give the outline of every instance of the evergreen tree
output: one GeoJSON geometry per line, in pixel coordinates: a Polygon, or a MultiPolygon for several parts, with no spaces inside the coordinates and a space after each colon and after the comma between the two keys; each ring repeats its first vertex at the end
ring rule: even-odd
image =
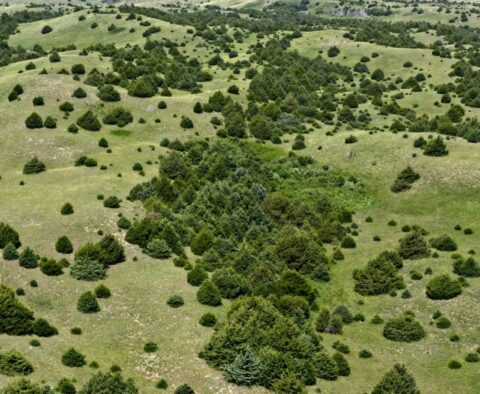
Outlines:
{"type": "Polygon", "coordinates": [[[314,362],[315,366],[315,373],[317,377],[326,380],[336,380],[338,375],[338,369],[336,364],[326,352],[322,351],[316,355],[314,362]]]}
{"type": "Polygon", "coordinates": [[[147,244],[146,253],[150,256],[157,259],[168,259],[171,255],[171,251],[168,245],[165,240],[156,238],[152,240],[147,244]]]}
{"type": "Polygon", "coordinates": [[[222,301],[221,300],[221,295],[219,290],[217,286],[210,280],[205,280],[201,285],[197,293],[197,299],[200,303],[205,305],[216,306],[221,305],[222,301]]]}
{"type": "Polygon", "coordinates": [[[462,292],[462,287],[459,281],[451,278],[448,274],[440,274],[431,279],[428,283],[426,287],[426,293],[429,298],[433,300],[445,300],[453,298],[461,294],[462,292]]]}
{"type": "Polygon", "coordinates": [[[74,209],[71,203],[68,202],[64,204],[61,209],[61,214],[64,215],[69,215],[74,213],[74,209]]]}
{"type": "Polygon", "coordinates": [[[257,384],[260,377],[261,369],[259,362],[252,350],[248,348],[245,351],[237,355],[232,363],[225,365],[223,370],[226,380],[241,386],[251,386],[257,384]]]}
{"type": "Polygon", "coordinates": [[[338,372],[338,376],[349,376],[351,371],[348,362],[344,356],[340,353],[336,352],[332,357],[333,361],[336,363],[338,372]]]}
{"type": "Polygon", "coordinates": [[[21,245],[18,232],[12,228],[9,224],[4,223],[0,223],[0,248],[3,249],[8,243],[12,243],[15,247],[19,247],[21,245]]]}
{"type": "Polygon", "coordinates": [[[4,285],[0,285],[0,334],[15,335],[27,335],[31,334],[33,330],[32,325],[34,320],[33,313],[20,303],[15,296],[15,293],[10,289],[4,285]]]}
{"type": "Polygon", "coordinates": [[[407,259],[418,259],[427,257],[431,254],[427,244],[425,240],[419,231],[413,231],[412,233],[408,234],[400,240],[399,253],[402,258],[407,259]]]}
{"type": "Polygon", "coordinates": [[[442,137],[438,136],[434,139],[432,139],[428,141],[424,148],[424,155],[437,157],[442,156],[448,155],[448,151],[445,143],[442,137]]]}
{"type": "Polygon", "coordinates": [[[115,88],[111,85],[107,84],[100,87],[98,90],[97,96],[103,101],[108,102],[117,102],[121,100],[121,97],[119,92],[115,90],[115,88]]]}
{"type": "Polygon", "coordinates": [[[93,131],[97,131],[101,129],[101,124],[98,119],[93,113],[93,112],[89,110],[80,117],[76,122],[78,126],[86,130],[93,131]]]}
{"type": "Polygon", "coordinates": [[[30,129],[42,128],[43,126],[43,121],[39,114],[35,112],[34,112],[26,118],[25,123],[26,127],[30,129]]]}
{"type": "Polygon", "coordinates": [[[207,278],[208,280],[208,274],[204,268],[199,264],[195,264],[195,265],[187,274],[187,281],[190,285],[195,286],[200,286],[207,278]]]}
{"type": "Polygon", "coordinates": [[[201,256],[209,249],[213,246],[214,241],[214,237],[209,231],[205,229],[201,229],[195,236],[192,241],[191,245],[191,249],[194,254],[201,256]]]}
{"type": "Polygon", "coordinates": [[[3,259],[7,260],[15,260],[19,258],[19,256],[16,248],[11,242],[7,244],[3,250],[3,259]]]}
{"type": "Polygon", "coordinates": [[[33,251],[33,250],[28,247],[26,247],[21,253],[19,257],[19,265],[24,268],[31,269],[36,268],[38,265],[38,258],[33,251]]]}
{"type": "Polygon", "coordinates": [[[480,276],[480,267],[476,260],[472,257],[469,257],[465,260],[462,258],[455,260],[453,264],[453,269],[454,273],[461,276],[475,278],[480,276]]]}
{"type": "Polygon", "coordinates": [[[40,161],[37,157],[34,157],[24,165],[23,172],[25,174],[35,174],[40,173],[46,171],[46,167],[44,163],[40,161]]]}
{"type": "Polygon", "coordinates": [[[290,371],[281,376],[277,381],[273,384],[272,389],[275,394],[307,394],[308,392],[305,387],[301,380],[297,376],[297,375],[290,371]]]}
{"type": "Polygon", "coordinates": [[[66,236],[61,236],[57,241],[55,245],[55,248],[58,253],[67,254],[69,254],[73,252],[73,247],[72,243],[68,237],[66,236]]]}
{"type": "Polygon", "coordinates": [[[100,307],[97,300],[95,296],[92,292],[88,291],[81,295],[77,303],[77,308],[80,312],[85,313],[94,313],[100,311],[100,307]]]}
{"type": "Polygon", "coordinates": [[[404,366],[399,364],[395,364],[393,368],[385,374],[379,383],[375,387],[372,392],[372,394],[420,394],[420,390],[418,390],[414,377],[410,375],[404,366]]]}
{"type": "Polygon", "coordinates": [[[83,367],[86,363],[85,358],[86,357],[72,347],[72,348],[68,349],[62,356],[62,364],[68,367],[83,367]]]}
{"type": "Polygon", "coordinates": [[[74,263],[71,267],[70,273],[75,279],[79,280],[92,281],[101,280],[106,277],[106,268],[103,264],[96,260],[88,256],[77,256],[74,263]]]}

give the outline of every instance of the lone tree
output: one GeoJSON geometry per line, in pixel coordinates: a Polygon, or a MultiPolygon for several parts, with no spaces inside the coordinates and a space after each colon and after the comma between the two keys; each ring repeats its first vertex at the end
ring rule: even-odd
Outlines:
{"type": "Polygon", "coordinates": [[[393,368],[385,374],[383,378],[380,381],[375,387],[372,392],[372,394],[420,394],[420,391],[417,387],[414,377],[410,375],[404,366],[399,364],[395,364],[393,368]]]}
{"type": "Polygon", "coordinates": [[[85,365],[86,363],[85,358],[86,357],[72,347],[72,348],[68,349],[62,356],[62,364],[69,367],[81,367],[85,365]]]}
{"type": "Polygon", "coordinates": [[[37,157],[35,157],[29,161],[24,165],[23,172],[25,174],[33,174],[40,173],[46,171],[46,167],[44,163],[40,161],[37,157]]]}
{"type": "Polygon", "coordinates": [[[9,225],[5,223],[0,223],[0,248],[4,248],[8,243],[12,243],[15,247],[19,247],[21,245],[18,232],[9,225]]]}
{"type": "Polygon", "coordinates": [[[61,236],[57,241],[55,245],[55,248],[57,252],[64,254],[69,254],[73,252],[73,247],[72,243],[68,237],[66,236],[61,236]]]}
{"type": "Polygon", "coordinates": [[[61,214],[64,215],[70,215],[74,213],[74,209],[71,203],[68,202],[64,204],[61,209],[61,214]]]}

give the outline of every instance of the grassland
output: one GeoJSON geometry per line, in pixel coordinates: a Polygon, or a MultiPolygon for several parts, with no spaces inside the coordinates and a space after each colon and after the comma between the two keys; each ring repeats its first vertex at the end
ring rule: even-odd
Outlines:
{"type": "MultiPolygon", "coordinates": [[[[116,135],[116,127],[104,126],[100,132],[81,131],[78,135],[68,134],[66,128],[90,107],[101,117],[113,104],[101,104],[94,88],[57,73],[62,68],[69,69],[73,64],[83,63],[87,69],[110,70],[110,62],[95,53],[79,57],[79,50],[99,42],[120,45],[143,45],[145,41],[137,21],[118,20],[112,15],[88,15],[84,22],[77,21],[81,12],[48,21],[54,32],[41,36],[39,32],[45,21],[22,25],[19,33],[11,37],[9,44],[29,48],[37,43],[48,49],[73,43],[78,50],[61,53],[62,63],[50,64],[46,58],[34,60],[36,70],[23,71],[27,62],[16,63],[0,69],[0,187],[0,219],[14,226],[20,233],[24,245],[30,245],[38,253],[55,257],[54,244],[59,236],[67,234],[76,246],[99,239],[98,231],[120,234],[116,224],[118,211],[131,218],[142,216],[141,205],[123,201],[121,210],[108,210],[97,199],[97,194],[125,196],[133,185],[158,173],[158,155],[166,152],[158,144],[163,139],[215,138],[209,114],[193,114],[194,102],[204,102],[215,90],[225,91],[233,81],[229,71],[213,68],[214,80],[203,85],[202,93],[193,95],[175,90],[172,97],[160,98],[168,103],[168,110],[157,110],[159,98],[141,99],[130,97],[121,87],[122,105],[131,110],[135,120],[122,135],[116,135]],[[42,116],[53,115],[58,119],[56,130],[27,130],[23,120],[34,110],[42,116]],[[33,176],[22,175],[23,164],[35,155],[47,164],[47,172],[33,176]],[[92,156],[108,169],[74,167],[73,162],[80,155],[92,156]],[[7,95],[15,83],[21,83],[25,90],[20,101],[8,102],[7,95]],[[65,120],[57,105],[67,100],[75,104],[75,111],[65,120]],[[179,128],[180,115],[189,115],[196,125],[190,132],[179,128]],[[60,208],[67,200],[73,204],[76,213],[71,217],[60,216],[60,208]],[[72,91],[80,85],[88,92],[88,98],[81,100],[71,98],[72,91]],[[144,179],[131,169],[135,161],[143,164],[146,173],[144,179]],[[46,106],[33,108],[32,98],[39,95],[44,97],[46,106]],[[112,154],[97,146],[101,137],[108,139],[112,154]],[[119,32],[109,33],[106,29],[112,23],[118,26],[119,32]],[[48,75],[38,75],[42,67],[48,71],[48,75]],[[96,29],[87,28],[93,22],[99,23],[96,29]]],[[[307,154],[339,171],[355,175],[366,184],[370,199],[357,210],[355,220],[360,226],[359,245],[332,269],[332,281],[319,287],[319,305],[332,306],[343,304],[366,316],[366,322],[347,326],[342,340],[350,346],[353,353],[347,356],[353,375],[334,382],[319,381],[322,393],[357,393],[369,391],[394,362],[403,362],[414,375],[423,393],[435,392],[472,394],[480,391],[477,364],[467,364],[460,370],[449,370],[446,365],[451,358],[459,359],[479,346],[480,330],[477,302],[480,296],[480,279],[471,279],[462,296],[448,301],[430,301],[424,295],[428,275],[419,281],[406,280],[413,297],[409,299],[386,296],[363,298],[353,292],[352,272],[384,250],[396,248],[403,224],[417,224],[427,229],[432,237],[446,233],[453,235],[462,253],[472,249],[478,253],[480,213],[478,198],[480,183],[480,152],[477,145],[458,139],[448,141],[449,155],[443,158],[413,157],[412,139],[388,132],[354,131],[360,142],[346,146],[343,139],[353,131],[345,130],[332,137],[325,134],[329,127],[322,127],[307,135],[307,154]],[[418,343],[405,345],[385,341],[380,327],[368,323],[373,315],[392,316],[411,309],[428,330],[428,338],[418,343]],[[389,190],[396,175],[407,165],[412,165],[422,178],[410,191],[396,196],[389,190]],[[439,309],[455,323],[449,330],[441,330],[429,326],[433,312],[439,309]],[[473,236],[453,231],[455,224],[474,229],[473,236]],[[356,355],[362,348],[372,351],[374,357],[366,361],[356,355]],[[460,334],[461,342],[450,342],[448,338],[453,333],[460,334]],[[395,227],[386,225],[391,218],[399,224],[395,227]],[[373,217],[373,223],[365,223],[366,216],[373,217]],[[374,234],[382,237],[380,242],[373,241],[374,234]]],[[[113,291],[112,299],[101,302],[102,312],[93,316],[78,313],[75,307],[79,294],[92,288],[92,284],[76,281],[68,275],[52,278],[35,271],[27,271],[8,261],[0,261],[0,280],[13,288],[26,289],[25,304],[59,328],[61,335],[43,340],[40,348],[30,347],[30,337],[0,337],[0,349],[16,348],[26,355],[37,368],[31,379],[54,384],[59,376],[74,378],[81,383],[94,373],[89,367],[73,370],[62,366],[60,359],[64,350],[71,346],[81,349],[89,361],[97,361],[104,370],[114,363],[120,365],[127,376],[133,377],[145,393],[157,392],[152,386],[160,378],[165,378],[173,387],[187,382],[200,393],[263,393],[259,388],[247,389],[227,384],[220,373],[208,367],[197,355],[212,331],[197,324],[199,317],[211,308],[197,304],[194,289],[186,283],[186,273],[171,262],[152,260],[137,248],[125,243],[127,261],[110,269],[106,284],[113,291]],[[181,294],[187,303],[183,308],[171,309],[165,303],[171,294],[181,294]],[[158,342],[160,350],[154,354],[143,353],[142,348],[146,341],[158,342]],[[83,328],[83,336],[72,336],[69,330],[76,326],[83,328]],[[29,281],[38,280],[39,288],[30,288],[29,281]]],[[[433,57],[430,50],[389,48],[367,43],[356,43],[344,38],[342,31],[326,30],[305,33],[293,42],[293,48],[311,58],[335,44],[341,51],[335,61],[351,67],[364,55],[380,54],[368,63],[369,69],[382,68],[388,77],[399,76],[405,79],[419,72],[431,74],[424,86],[424,92],[406,97],[399,105],[416,108],[418,113],[443,113],[445,108],[431,105],[440,97],[427,85],[450,81],[448,74],[454,60],[433,57]],[[402,65],[406,58],[416,67],[406,70],[402,65]]],[[[183,50],[204,60],[212,55],[211,48],[199,39],[190,40],[184,27],[151,19],[152,24],[163,29],[152,38],[186,42],[183,50]]],[[[429,266],[436,273],[452,271],[449,253],[441,253],[440,257],[408,262],[402,271],[406,279],[411,269],[422,272],[429,266]]],[[[237,46],[241,58],[247,58],[246,50],[254,40],[253,35],[237,46]]],[[[240,101],[244,102],[248,82],[239,76],[234,82],[241,88],[240,101]]],[[[229,308],[227,304],[214,310],[218,317],[223,318],[229,308]]],[[[326,334],[323,341],[329,346],[339,337],[326,334]]],[[[375,114],[372,124],[382,126],[385,120],[375,114]]],[[[291,142],[284,142],[280,148],[286,153],[290,150],[291,142]]],[[[467,116],[479,116],[478,109],[468,109],[467,116]]],[[[0,387],[11,379],[0,376],[0,387]]]]}

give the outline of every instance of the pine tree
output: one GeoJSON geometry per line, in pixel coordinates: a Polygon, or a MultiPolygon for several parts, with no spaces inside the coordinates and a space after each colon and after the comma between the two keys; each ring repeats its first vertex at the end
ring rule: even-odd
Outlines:
{"type": "Polygon", "coordinates": [[[372,394],[420,394],[420,390],[418,390],[414,377],[410,375],[404,366],[399,364],[395,364],[393,368],[385,374],[381,380],[375,387],[372,392],[372,394]]]}
{"type": "Polygon", "coordinates": [[[33,251],[33,250],[28,247],[26,247],[22,252],[19,257],[19,265],[24,268],[31,269],[36,268],[38,265],[38,258],[33,251]]]}
{"type": "Polygon", "coordinates": [[[63,236],[59,238],[58,239],[55,245],[55,248],[58,253],[67,254],[69,254],[73,252],[73,247],[72,243],[68,237],[67,236],[63,236]]]}
{"type": "Polygon", "coordinates": [[[425,146],[424,149],[424,155],[437,157],[442,156],[448,155],[448,151],[445,143],[442,137],[438,136],[437,138],[429,140],[425,146]]]}
{"type": "Polygon", "coordinates": [[[11,242],[7,244],[3,250],[3,258],[6,260],[15,260],[19,258],[19,256],[16,248],[11,242]]]}
{"type": "Polygon", "coordinates": [[[329,380],[337,380],[338,370],[337,365],[327,353],[322,351],[317,354],[315,358],[315,366],[316,376],[322,379],[329,380]]]}
{"type": "Polygon", "coordinates": [[[197,299],[200,303],[205,305],[216,306],[221,305],[222,301],[221,300],[221,295],[219,290],[217,286],[210,280],[205,280],[201,285],[197,293],[197,299]]]}
{"type": "Polygon", "coordinates": [[[249,348],[236,356],[233,362],[224,366],[224,375],[227,381],[234,383],[241,386],[251,386],[256,384],[259,380],[261,371],[260,364],[253,351],[249,348]]]}

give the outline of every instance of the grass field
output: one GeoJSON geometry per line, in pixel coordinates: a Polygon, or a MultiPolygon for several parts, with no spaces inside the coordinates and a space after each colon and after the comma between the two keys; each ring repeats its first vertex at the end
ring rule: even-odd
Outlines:
{"type": "MultiPolygon", "coordinates": [[[[70,44],[76,45],[77,50],[61,53],[61,63],[49,63],[47,58],[35,59],[36,70],[24,71],[27,61],[0,68],[0,221],[7,222],[19,231],[24,246],[30,246],[41,255],[59,257],[53,246],[58,237],[66,234],[76,246],[99,239],[98,230],[123,237],[116,224],[119,211],[130,219],[143,217],[143,206],[125,200],[129,190],[136,184],[158,174],[158,156],[166,151],[158,145],[163,138],[184,140],[215,137],[215,130],[210,121],[212,114],[195,114],[192,107],[197,101],[204,102],[217,90],[225,91],[233,82],[240,87],[239,101],[245,104],[248,81],[243,79],[243,73],[235,78],[229,70],[212,67],[213,80],[203,84],[202,93],[194,95],[174,90],[172,97],[134,98],[118,87],[122,97],[119,104],[103,103],[96,97],[96,89],[57,72],[78,63],[84,64],[87,70],[109,71],[112,64],[95,53],[80,57],[79,51],[96,43],[143,46],[146,40],[138,21],[117,20],[114,15],[92,15],[82,11],[54,19],[21,25],[19,33],[10,37],[9,45],[29,48],[38,43],[46,50],[70,44]],[[99,133],[80,130],[77,135],[69,134],[66,128],[89,108],[100,117],[117,105],[130,109],[135,120],[119,133],[117,127],[104,125],[99,133]],[[57,129],[27,130],[23,120],[34,110],[44,117],[51,115],[57,119],[57,129]],[[47,165],[47,171],[37,175],[22,175],[23,164],[36,155],[47,165]],[[96,197],[99,193],[118,196],[124,200],[118,210],[106,209],[96,197]],[[97,158],[99,166],[94,168],[76,167],[72,164],[81,154],[97,158]],[[8,102],[7,95],[16,83],[21,83],[25,91],[20,101],[8,102]],[[73,102],[76,110],[65,120],[58,107],[64,101],[73,102]],[[191,117],[196,126],[191,130],[182,130],[179,125],[182,114],[191,117]],[[73,216],[60,216],[60,209],[67,200],[76,208],[73,216]],[[88,97],[81,100],[70,97],[79,85],[87,91],[88,97]],[[101,136],[108,140],[113,153],[108,153],[97,145],[101,136]],[[40,95],[44,97],[46,106],[33,108],[32,99],[40,95]],[[145,169],[145,178],[131,169],[139,161],[145,169]],[[54,30],[42,36],[40,30],[47,23],[54,30]],[[161,99],[167,103],[169,109],[159,110],[156,106],[161,99]],[[116,34],[106,31],[111,22],[118,27],[116,34]],[[42,67],[48,71],[48,75],[38,75],[42,67]],[[77,21],[81,14],[88,16],[84,22],[77,21]],[[96,29],[88,28],[94,22],[99,23],[96,29]]],[[[449,155],[441,158],[427,157],[412,146],[414,137],[404,138],[401,133],[342,130],[334,136],[325,135],[332,127],[322,127],[306,135],[307,149],[302,152],[340,172],[357,176],[366,186],[370,199],[357,210],[354,220],[360,226],[357,249],[345,252],[346,259],[332,267],[332,281],[319,285],[319,306],[347,305],[352,311],[364,313],[367,321],[346,326],[344,336],[322,335],[327,348],[338,338],[350,346],[351,354],[346,356],[353,373],[334,382],[319,381],[320,392],[355,394],[369,391],[394,362],[403,362],[414,375],[422,393],[471,394],[480,392],[478,365],[465,363],[460,371],[447,368],[448,360],[460,359],[480,346],[480,318],[477,312],[480,295],[480,278],[473,279],[460,297],[446,301],[431,301],[424,294],[429,275],[418,281],[408,278],[411,269],[422,272],[430,266],[434,273],[452,272],[452,260],[449,253],[441,252],[439,258],[429,258],[406,263],[402,271],[413,298],[403,299],[398,296],[361,297],[353,291],[352,272],[386,249],[394,249],[403,235],[401,226],[417,224],[429,231],[428,239],[448,232],[456,240],[463,255],[472,249],[479,253],[480,215],[478,200],[480,184],[480,152],[477,145],[453,138],[447,142],[449,155]],[[428,332],[427,338],[417,343],[405,344],[388,341],[382,336],[382,326],[369,323],[374,314],[387,318],[411,309],[428,332]],[[422,176],[410,191],[398,194],[391,193],[390,187],[398,173],[409,164],[422,176]],[[432,314],[439,309],[454,323],[450,329],[441,330],[430,324],[432,314]],[[454,231],[455,224],[474,229],[472,236],[454,231]],[[358,137],[357,144],[346,145],[343,139],[352,132],[358,137]],[[372,350],[373,358],[365,360],[357,357],[361,349],[372,350]],[[460,342],[451,342],[448,337],[456,332],[461,338],[460,342]],[[392,218],[399,224],[395,227],[386,225],[392,218]],[[373,223],[364,222],[367,216],[373,217],[373,223]],[[372,241],[379,234],[381,241],[372,241]]],[[[154,260],[141,253],[139,248],[125,243],[127,262],[111,268],[104,283],[112,290],[113,298],[101,301],[102,312],[91,316],[76,311],[77,296],[98,284],[76,281],[67,273],[59,277],[47,277],[39,271],[21,269],[16,262],[0,261],[0,281],[12,288],[25,288],[26,294],[21,301],[60,330],[60,335],[40,340],[41,348],[29,346],[30,337],[0,336],[0,349],[18,348],[36,367],[32,380],[55,384],[59,377],[73,378],[82,384],[96,371],[89,368],[72,369],[61,365],[61,354],[72,345],[87,356],[87,363],[96,360],[104,371],[114,364],[121,365],[124,375],[133,377],[144,394],[158,392],[153,384],[163,377],[170,383],[169,394],[179,384],[188,383],[199,393],[260,394],[267,391],[257,387],[249,389],[227,384],[221,372],[208,367],[197,355],[211,335],[211,330],[197,324],[201,315],[212,308],[200,305],[195,299],[196,289],[186,283],[186,271],[174,266],[171,260],[154,260]],[[185,306],[178,309],[167,307],[166,300],[175,293],[185,298],[185,306]],[[153,354],[143,353],[143,344],[148,341],[158,342],[159,351],[153,354]],[[70,335],[70,329],[77,326],[84,330],[81,336],[70,335]],[[29,281],[38,280],[39,288],[30,288],[29,281]]],[[[445,112],[445,108],[431,105],[440,97],[428,85],[449,82],[450,67],[456,60],[431,56],[431,50],[390,48],[368,43],[359,43],[343,38],[343,31],[304,32],[302,37],[293,41],[292,49],[312,58],[336,44],[341,53],[333,60],[351,68],[363,55],[380,54],[368,63],[369,69],[382,68],[389,79],[400,75],[404,80],[420,72],[430,74],[423,86],[424,92],[406,96],[399,105],[416,108],[417,113],[438,114],[445,112]],[[406,69],[402,65],[407,58],[415,67],[406,69]]],[[[185,26],[178,26],[151,19],[152,25],[162,28],[152,39],[166,38],[186,45],[181,50],[204,61],[213,55],[213,48],[199,38],[190,39],[185,26]]],[[[256,41],[252,33],[242,44],[236,44],[240,59],[248,59],[247,49],[256,41]]],[[[260,7],[264,2],[222,2],[223,7],[260,7]]],[[[366,105],[373,115],[373,125],[380,127],[387,122],[366,105]]],[[[225,318],[229,302],[213,310],[220,319],[225,318]]],[[[468,108],[466,116],[480,116],[480,110],[468,108]]],[[[280,148],[287,155],[292,142],[284,142],[280,148]]],[[[0,374],[0,387],[12,379],[0,374]]],[[[427,42],[432,37],[425,33],[421,38],[427,42]]]]}

